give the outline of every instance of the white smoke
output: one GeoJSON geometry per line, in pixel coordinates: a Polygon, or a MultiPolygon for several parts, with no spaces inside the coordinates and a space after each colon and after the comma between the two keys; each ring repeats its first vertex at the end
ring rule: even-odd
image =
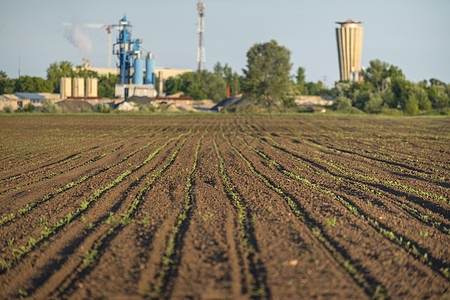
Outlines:
{"type": "Polygon", "coordinates": [[[89,56],[92,51],[92,42],[89,37],[84,30],[84,28],[82,24],[77,23],[73,23],[70,28],[66,33],[66,37],[74,46],[78,48],[83,55],[89,56]]]}

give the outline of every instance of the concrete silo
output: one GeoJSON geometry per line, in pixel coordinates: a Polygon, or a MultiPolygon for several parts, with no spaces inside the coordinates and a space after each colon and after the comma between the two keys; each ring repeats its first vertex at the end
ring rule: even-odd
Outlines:
{"type": "Polygon", "coordinates": [[[96,78],[87,78],[86,81],[86,98],[94,98],[98,97],[98,79],[96,78]]]}
{"type": "Polygon", "coordinates": [[[62,99],[66,99],[72,96],[72,79],[67,77],[62,77],[60,81],[60,98],[62,99]]]}
{"type": "Polygon", "coordinates": [[[77,98],[83,98],[85,97],[85,93],[84,78],[83,78],[75,77],[77,78],[73,78],[73,92],[72,97],[77,98]]]}

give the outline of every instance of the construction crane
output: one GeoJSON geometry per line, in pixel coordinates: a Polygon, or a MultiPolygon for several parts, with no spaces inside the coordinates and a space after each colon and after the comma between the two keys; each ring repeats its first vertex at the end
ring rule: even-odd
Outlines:
{"type": "MultiPolygon", "coordinates": [[[[120,27],[119,25],[115,25],[97,24],[79,24],[82,26],[86,28],[97,29],[106,29],[107,35],[107,68],[110,69],[111,67],[112,41],[111,34],[112,29],[119,29],[120,27]]],[[[74,24],[65,22],[61,24],[64,26],[71,26],[74,24]]]]}

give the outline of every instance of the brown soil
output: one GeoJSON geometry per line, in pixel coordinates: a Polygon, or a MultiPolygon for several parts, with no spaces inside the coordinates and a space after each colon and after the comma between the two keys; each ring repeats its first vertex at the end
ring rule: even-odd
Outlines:
{"type": "Polygon", "coordinates": [[[24,297],[39,299],[89,299],[93,298],[126,299],[156,298],[231,299],[388,298],[431,298],[450,297],[450,191],[450,122],[446,119],[372,119],[321,117],[298,117],[220,116],[127,117],[123,116],[1,117],[0,187],[0,299],[24,297]]]}

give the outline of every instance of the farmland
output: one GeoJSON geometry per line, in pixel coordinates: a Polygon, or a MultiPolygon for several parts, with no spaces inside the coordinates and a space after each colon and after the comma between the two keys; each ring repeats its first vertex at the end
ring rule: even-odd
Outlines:
{"type": "Polygon", "coordinates": [[[318,298],[436,298],[450,294],[450,121],[446,119],[405,119],[324,117],[255,116],[107,116],[42,116],[1,118],[0,187],[0,297],[65,298],[269,298],[277,299],[318,298]]]}

